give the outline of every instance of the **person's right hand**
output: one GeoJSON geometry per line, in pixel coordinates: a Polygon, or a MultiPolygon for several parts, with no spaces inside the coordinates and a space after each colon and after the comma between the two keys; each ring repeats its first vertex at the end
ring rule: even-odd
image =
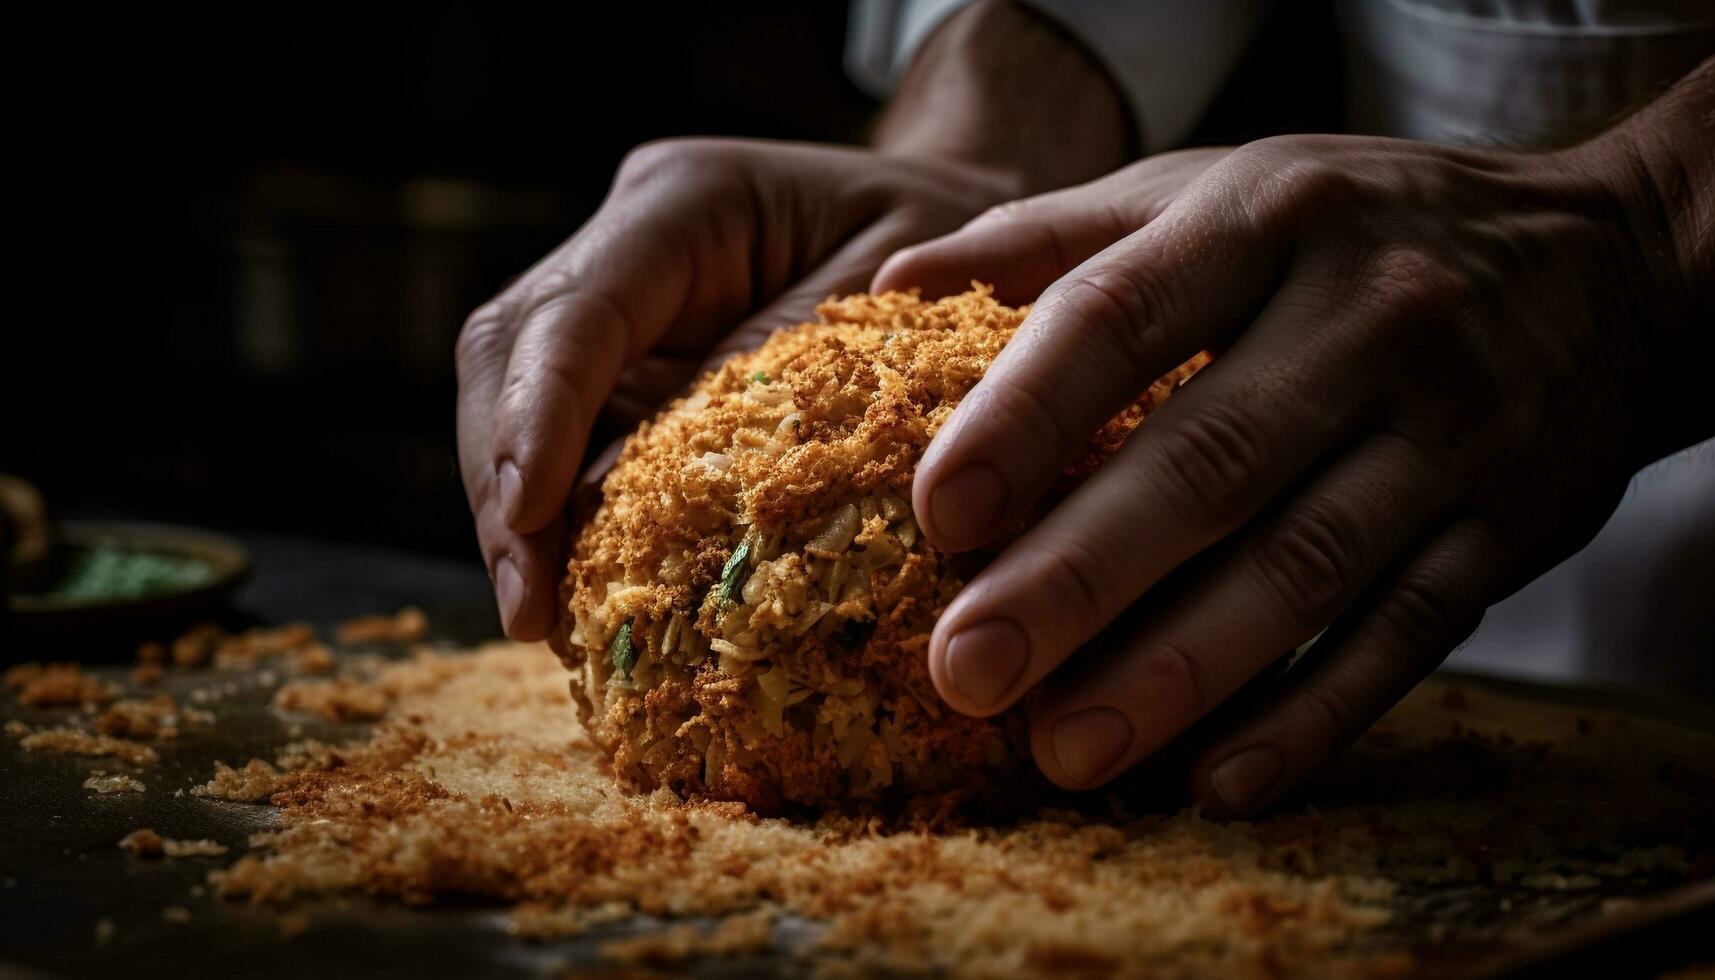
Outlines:
{"type": "Polygon", "coordinates": [[[459,465],[505,629],[515,639],[536,640],[551,632],[566,546],[565,511],[597,413],[612,397],[630,417],[642,418],[711,361],[759,342],[772,330],[809,319],[816,304],[834,294],[860,291],[885,257],[901,247],[951,231],[985,208],[1019,193],[1016,181],[1001,171],[923,157],[892,156],[865,150],[763,141],[696,139],[649,143],[628,155],[604,204],[580,231],[467,319],[457,344],[459,465]]]}

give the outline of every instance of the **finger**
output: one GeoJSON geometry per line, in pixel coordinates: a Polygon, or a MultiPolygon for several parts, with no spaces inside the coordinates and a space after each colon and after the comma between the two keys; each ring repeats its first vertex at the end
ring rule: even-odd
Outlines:
{"type": "Polygon", "coordinates": [[[595,418],[626,365],[648,348],[687,304],[693,255],[708,250],[696,221],[687,220],[698,203],[683,190],[667,190],[651,196],[656,198],[598,218],[571,240],[550,270],[531,275],[522,290],[518,326],[494,410],[493,467],[499,485],[500,507],[509,527],[522,534],[538,530],[559,512],[569,492],[595,418]]]}
{"type": "Polygon", "coordinates": [[[871,292],[917,288],[927,297],[945,296],[964,290],[973,279],[994,284],[998,300],[1016,305],[1034,301],[1050,284],[1095,253],[1158,217],[1186,185],[1230,151],[1219,148],[1182,151],[1151,157],[1091,183],[1000,205],[987,211],[954,233],[895,252],[875,275],[871,292]]]}
{"type": "Polygon", "coordinates": [[[455,351],[455,366],[458,385],[456,416],[457,457],[461,477],[473,515],[478,515],[490,504],[495,492],[491,461],[492,411],[512,341],[512,310],[507,303],[498,299],[482,306],[469,317],[460,333],[455,351]]]}
{"type": "Polygon", "coordinates": [[[980,546],[1027,508],[1095,432],[1157,378],[1201,350],[1221,345],[1251,320],[1274,290],[1287,258],[1287,223],[1271,215],[1251,215],[1213,180],[1220,166],[1152,223],[1078,267],[1048,290],[984,377],[966,397],[925,453],[913,489],[916,519],[938,548],[957,552],[980,546]]]}
{"type": "Polygon", "coordinates": [[[1245,814],[1266,806],[1314,774],[1337,753],[1364,732],[1474,631],[1497,582],[1502,547],[1486,523],[1470,519],[1445,527],[1396,573],[1374,597],[1348,617],[1350,625],[1322,640],[1307,656],[1311,660],[1288,674],[1288,684],[1255,715],[1202,751],[1192,770],[1193,794],[1220,813],[1245,814]]]}
{"type": "Polygon", "coordinates": [[[1152,755],[1279,658],[1322,632],[1381,573],[1440,508],[1447,480],[1413,445],[1387,432],[1366,439],[1193,572],[1168,605],[1073,676],[1061,681],[1036,707],[1032,740],[1038,763],[1051,780],[1071,789],[1099,784],[1152,755]]]}
{"type": "Polygon", "coordinates": [[[559,618],[558,585],[565,573],[566,531],[563,520],[557,518],[536,533],[521,535],[507,527],[496,508],[486,508],[476,515],[479,544],[492,581],[502,626],[507,636],[520,641],[536,641],[547,637],[559,618]]]}
{"type": "Polygon", "coordinates": [[[1155,215],[1135,217],[1111,199],[1082,186],[992,207],[952,234],[899,251],[887,259],[873,279],[872,293],[918,288],[923,296],[938,297],[960,293],[976,280],[994,284],[996,300],[1016,306],[1032,302],[1053,281],[1101,249],[1135,230],[1155,215]]]}
{"type": "Polygon", "coordinates": [[[1305,339],[1309,293],[1315,291],[1307,280],[1284,291],[1232,351],[1197,375],[1199,381],[1176,392],[1091,476],[961,590],[934,628],[929,655],[931,675],[946,702],[963,713],[985,715],[1002,710],[1176,568],[1240,527],[1353,430],[1379,395],[1374,372],[1361,371],[1356,346],[1326,348],[1305,339]]]}

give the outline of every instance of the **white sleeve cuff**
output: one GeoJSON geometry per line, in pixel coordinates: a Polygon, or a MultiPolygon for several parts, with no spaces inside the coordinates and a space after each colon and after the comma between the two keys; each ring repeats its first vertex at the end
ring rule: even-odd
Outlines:
{"type": "Polygon", "coordinates": [[[1129,102],[1146,154],[1173,149],[1187,139],[1263,27],[1273,0],[1131,0],[1022,0],[1077,38],[1100,60],[1129,102]]]}
{"type": "Polygon", "coordinates": [[[847,74],[865,92],[877,98],[886,98],[895,91],[904,72],[927,37],[948,17],[967,4],[971,0],[852,0],[844,62],[847,74]]]}

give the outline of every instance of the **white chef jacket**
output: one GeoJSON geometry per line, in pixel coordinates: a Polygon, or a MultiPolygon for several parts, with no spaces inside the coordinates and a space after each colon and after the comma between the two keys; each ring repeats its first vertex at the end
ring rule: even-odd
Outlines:
{"type": "MultiPolygon", "coordinates": [[[[1453,144],[1527,146],[1597,132],[1715,52],[1715,0],[1333,0],[1347,56],[1347,125],[1351,131],[1453,144]]],[[[1549,680],[1594,680],[1715,692],[1715,658],[1715,439],[1648,466],[1632,480],[1613,518],[1583,550],[1490,610],[1477,634],[1450,661],[1453,666],[1549,680]]],[[[1148,154],[1181,146],[1276,9],[1272,0],[1024,0],[1079,39],[1100,60],[1127,99],[1148,154]]],[[[846,63],[854,80],[876,94],[886,94],[925,37],[966,0],[855,0],[846,63]]]]}

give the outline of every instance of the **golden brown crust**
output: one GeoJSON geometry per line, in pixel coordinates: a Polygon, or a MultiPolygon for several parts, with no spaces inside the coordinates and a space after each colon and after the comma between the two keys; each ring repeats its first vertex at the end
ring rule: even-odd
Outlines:
{"type": "MultiPolygon", "coordinates": [[[[907,503],[916,463],[936,432],[1008,342],[1028,311],[1002,306],[982,287],[932,303],[908,294],[856,295],[819,306],[820,322],[777,332],[759,350],[730,359],[633,436],[603,484],[601,504],[576,538],[564,588],[567,614],[561,627],[580,717],[624,781],[639,788],[669,787],[685,796],[735,800],[767,812],[789,803],[822,806],[886,796],[909,797],[977,785],[1017,768],[1016,718],[970,719],[943,707],[924,665],[927,640],[935,619],[968,578],[970,562],[942,555],[918,532],[907,503]]],[[[1107,457],[1195,364],[1160,382],[1100,431],[1055,488],[1062,493],[1107,457]]]]}

